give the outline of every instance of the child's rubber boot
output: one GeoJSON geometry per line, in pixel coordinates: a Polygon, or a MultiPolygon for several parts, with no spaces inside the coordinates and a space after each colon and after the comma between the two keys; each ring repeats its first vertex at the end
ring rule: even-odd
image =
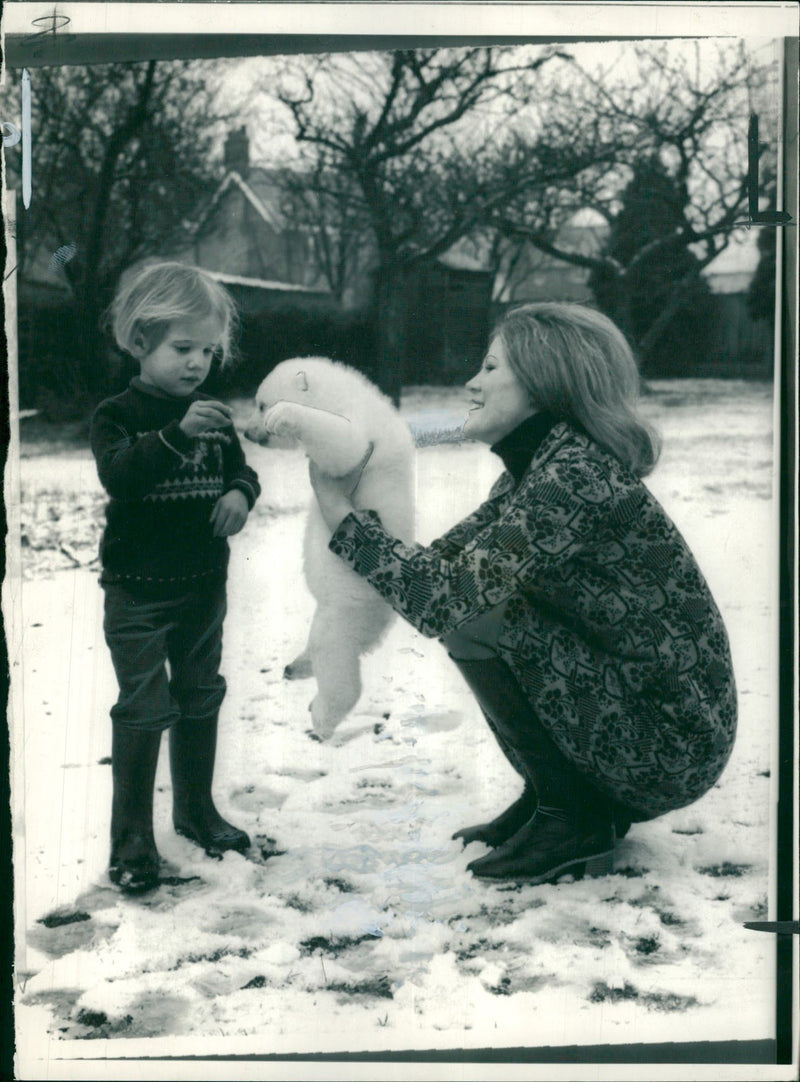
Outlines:
{"type": "Polygon", "coordinates": [[[146,731],[114,723],[112,729],[112,767],[113,789],[111,824],[111,852],[108,877],[126,893],[140,893],[156,888],[159,882],[160,860],[153,835],[153,793],[161,736],[161,732],[146,731]]]}
{"type": "Polygon", "coordinates": [[[226,849],[244,853],[251,845],[248,835],[225,820],[218,812],[213,802],[212,789],[217,737],[217,719],[191,718],[183,717],[170,728],[169,738],[170,760],[173,789],[173,821],[176,832],[203,847],[208,855],[219,858],[226,849]]]}

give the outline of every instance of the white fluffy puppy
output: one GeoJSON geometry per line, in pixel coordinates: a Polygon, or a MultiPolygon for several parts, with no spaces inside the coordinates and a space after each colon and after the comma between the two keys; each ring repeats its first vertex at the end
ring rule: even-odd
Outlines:
{"type": "MultiPolygon", "coordinates": [[[[408,427],[388,398],[357,370],[319,356],[282,361],[262,382],[256,394],[256,409],[244,435],[258,443],[285,443],[286,436],[302,445],[308,455],[324,472],[338,477],[363,467],[352,498],[356,507],[375,509],[389,532],[403,540],[413,540],[414,442],[408,427]]],[[[318,691],[310,706],[314,731],[321,739],[328,739],[361,695],[360,657],[378,644],[394,614],[380,596],[327,548],[331,535],[314,500],[309,512],[304,541],[304,571],[308,586],[317,603],[305,649],[283,672],[289,680],[315,676],[318,691]]]]}

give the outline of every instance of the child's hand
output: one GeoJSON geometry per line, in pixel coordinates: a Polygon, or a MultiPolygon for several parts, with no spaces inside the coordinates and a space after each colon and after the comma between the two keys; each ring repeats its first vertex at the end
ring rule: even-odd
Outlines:
{"type": "Polygon", "coordinates": [[[232,489],[226,493],[216,502],[210,518],[214,537],[227,537],[238,533],[244,526],[249,513],[249,505],[244,493],[238,489],[232,489]]]}
{"type": "Polygon", "coordinates": [[[231,408],[221,402],[214,400],[197,400],[190,405],[179,426],[186,436],[195,437],[207,432],[231,426],[232,412],[231,408]]]}

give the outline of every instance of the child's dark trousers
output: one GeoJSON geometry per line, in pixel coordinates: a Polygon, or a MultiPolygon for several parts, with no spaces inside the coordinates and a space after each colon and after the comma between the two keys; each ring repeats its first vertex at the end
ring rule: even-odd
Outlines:
{"type": "Polygon", "coordinates": [[[112,722],[136,729],[161,732],[181,718],[211,719],[216,717],[225,695],[226,682],[219,672],[222,649],[222,630],[226,607],[225,580],[215,580],[166,599],[153,599],[114,583],[104,583],[105,607],[104,631],[119,685],[119,697],[111,712],[112,722]]]}

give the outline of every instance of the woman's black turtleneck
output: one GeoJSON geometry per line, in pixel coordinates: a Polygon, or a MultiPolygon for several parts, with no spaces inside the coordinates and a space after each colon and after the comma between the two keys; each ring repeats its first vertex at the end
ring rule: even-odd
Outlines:
{"type": "Polygon", "coordinates": [[[491,451],[500,456],[506,468],[512,475],[518,485],[532,460],[534,454],[558,420],[555,416],[546,411],[540,411],[525,419],[507,435],[491,447],[491,451]]]}

